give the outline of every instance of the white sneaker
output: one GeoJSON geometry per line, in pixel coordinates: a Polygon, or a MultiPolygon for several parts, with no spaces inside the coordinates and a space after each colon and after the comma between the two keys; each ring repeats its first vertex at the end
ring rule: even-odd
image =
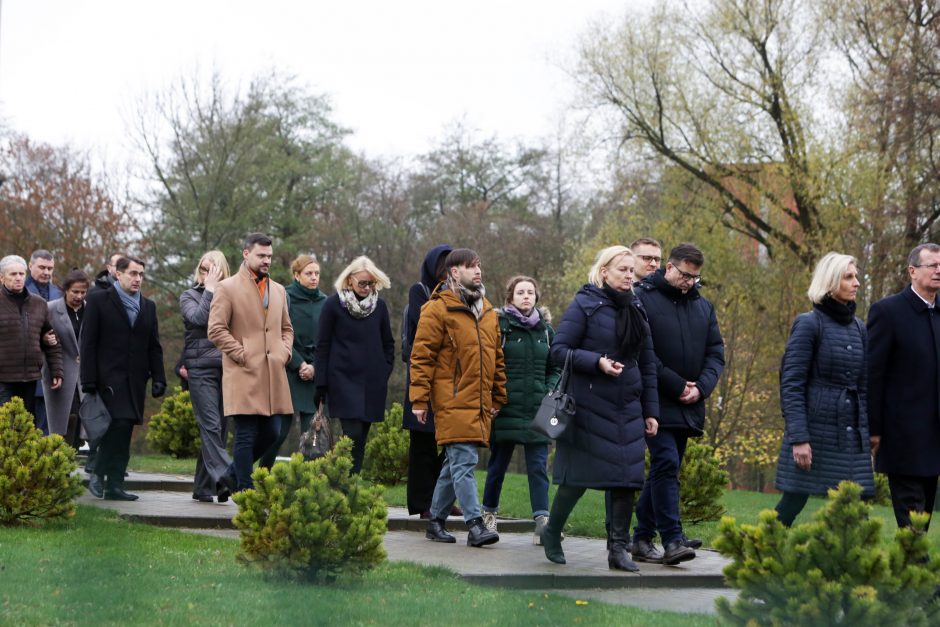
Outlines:
{"type": "Polygon", "coordinates": [[[549,522],[549,517],[545,515],[540,515],[535,517],[535,530],[533,540],[533,544],[537,546],[542,546],[542,536],[549,522]]]}
{"type": "Polygon", "coordinates": [[[495,512],[483,512],[483,523],[487,530],[493,532],[497,532],[497,523],[496,516],[495,512]]]}

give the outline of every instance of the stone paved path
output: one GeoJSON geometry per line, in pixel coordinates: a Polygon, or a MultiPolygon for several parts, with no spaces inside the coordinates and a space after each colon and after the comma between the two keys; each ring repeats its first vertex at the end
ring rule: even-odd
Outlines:
{"type": "MultiPolygon", "coordinates": [[[[640,607],[685,612],[714,613],[714,598],[718,595],[733,598],[735,592],[724,587],[721,571],[727,561],[714,551],[700,550],[696,559],[676,567],[640,563],[639,574],[608,570],[604,539],[569,537],[563,543],[568,563],[559,566],[546,561],[541,547],[532,544],[532,521],[499,520],[500,543],[479,549],[466,546],[466,531],[462,519],[451,518],[447,527],[457,538],[457,544],[441,544],[428,541],[423,534],[425,523],[402,508],[389,507],[389,530],[385,538],[385,546],[390,560],[446,567],[471,583],[562,593],[573,597],[640,607]]],[[[140,500],[132,502],[99,500],[86,493],[78,499],[80,503],[111,509],[131,520],[175,527],[222,537],[237,538],[239,534],[232,528],[231,519],[238,511],[234,503],[199,503],[191,498],[191,478],[133,473],[127,480],[128,489],[141,495],[140,500]],[[145,485],[163,489],[140,489],[145,485]]]]}

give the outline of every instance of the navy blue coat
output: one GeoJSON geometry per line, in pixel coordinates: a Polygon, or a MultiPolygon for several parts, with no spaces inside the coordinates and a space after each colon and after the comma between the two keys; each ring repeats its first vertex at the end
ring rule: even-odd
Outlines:
{"type": "MultiPolygon", "coordinates": [[[[437,278],[434,274],[440,259],[450,253],[452,249],[450,245],[444,244],[433,247],[426,255],[422,265],[420,283],[413,284],[409,291],[406,331],[409,342],[412,346],[416,334],[422,306],[428,301],[429,295],[438,285],[437,278]]],[[[413,413],[409,392],[410,386],[410,367],[406,372],[405,396],[403,406],[403,428],[430,433],[435,432],[433,408],[429,406],[426,416],[427,420],[425,424],[418,422],[413,413]]]]}
{"type": "Polygon", "coordinates": [[[667,283],[662,269],[645,278],[635,289],[648,317],[655,351],[659,364],[657,374],[660,409],[660,428],[688,430],[697,435],[702,435],[705,419],[705,400],[713,393],[724,368],[724,347],[713,305],[699,293],[698,287],[693,286],[685,295],[667,283]],[[687,381],[695,381],[701,393],[700,400],[693,404],[680,403],[678,399],[683,392],[687,381]]]}
{"type": "Polygon", "coordinates": [[[390,326],[389,311],[384,301],[380,298],[373,313],[362,319],[354,318],[342,305],[336,293],[327,298],[320,313],[318,337],[315,354],[315,382],[319,394],[325,394],[330,415],[342,419],[356,419],[368,422],[383,421],[387,394],[387,382],[393,368],[394,342],[390,326]]]}
{"type": "Polygon", "coordinates": [[[780,391],[785,430],[777,467],[776,488],[781,491],[804,494],[823,495],[841,481],[850,480],[860,484],[866,495],[874,495],[874,481],[870,454],[867,409],[866,331],[860,320],[854,319],[850,324],[841,324],[825,313],[815,310],[800,315],[795,319],[782,361],[780,379],[780,391]],[[809,471],[798,469],[793,458],[791,446],[808,442],[812,450],[812,463],[809,471]]]}
{"type": "Polygon", "coordinates": [[[559,324],[551,348],[552,360],[563,366],[568,349],[573,351],[572,374],[568,390],[575,398],[577,409],[570,440],[558,440],[553,475],[555,484],[601,489],[621,487],[638,488],[643,485],[645,449],[645,417],[659,418],[656,378],[656,359],[648,332],[638,362],[619,356],[619,343],[616,336],[616,310],[614,304],[602,290],[592,285],[586,285],[578,291],[559,324]],[[605,355],[624,363],[623,371],[616,378],[599,371],[598,360],[605,355]]]}
{"type": "Polygon", "coordinates": [[[924,477],[940,475],[940,366],[940,298],[932,311],[909,286],[899,293],[881,300],[871,306],[868,317],[869,418],[872,435],[881,435],[881,444],[876,459],[876,471],[924,477]]]}

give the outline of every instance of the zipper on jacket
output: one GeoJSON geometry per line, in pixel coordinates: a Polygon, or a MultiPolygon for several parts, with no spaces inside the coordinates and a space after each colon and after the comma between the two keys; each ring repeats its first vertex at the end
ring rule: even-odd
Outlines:
{"type": "Polygon", "coordinates": [[[459,358],[456,360],[456,364],[453,382],[453,397],[456,398],[458,391],[458,387],[460,378],[462,374],[462,370],[459,358]]]}

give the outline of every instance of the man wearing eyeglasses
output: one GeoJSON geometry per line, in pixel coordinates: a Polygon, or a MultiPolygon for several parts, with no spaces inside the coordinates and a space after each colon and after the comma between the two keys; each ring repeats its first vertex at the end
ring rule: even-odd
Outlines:
{"type": "Polygon", "coordinates": [[[688,438],[703,435],[706,400],[715,388],[724,366],[723,343],[713,305],[699,293],[699,285],[705,260],[702,251],[692,244],[684,243],[672,249],[665,267],[649,275],[637,286],[636,291],[647,313],[656,355],[660,363],[657,371],[660,408],[659,432],[647,440],[650,456],[650,471],[637,505],[637,517],[632,554],[634,560],[675,565],[695,558],[695,548],[701,547],[701,541],[688,539],[683,532],[679,514],[679,473],[688,438]],[[652,543],[658,530],[665,551],[659,551],[652,543]]]}
{"type": "Polygon", "coordinates": [[[222,353],[222,391],[224,415],[236,424],[232,457],[237,491],[253,488],[251,476],[254,464],[268,449],[278,436],[281,416],[293,416],[293,407],[285,365],[291,360],[294,334],[289,315],[285,288],[270,278],[269,271],[273,256],[272,238],[260,233],[254,233],[247,236],[243,246],[243,263],[238,273],[218,283],[210,309],[207,336],[222,353]]]}
{"type": "Polygon", "coordinates": [[[929,243],[914,247],[908,258],[908,272],[911,282],[910,286],[873,304],[868,315],[868,408],[871,446],[875,461],[875,471],[887,473],[893,506],[898,527],[911,526],[910,511],[931,512],[934,505],[940,466],[940,329],[940,302],[937,297],[940,287],[940,245],[929,243]]]}
{"type": "Polygon", "coordinates": [[[634,283],[637,284],[651,274],[659,270],[662,259],[662,246],[660,242],[651,238],[643,237],[634,241],[630,246],[636,260],[636,264],[634,270],[634,283]]]}

